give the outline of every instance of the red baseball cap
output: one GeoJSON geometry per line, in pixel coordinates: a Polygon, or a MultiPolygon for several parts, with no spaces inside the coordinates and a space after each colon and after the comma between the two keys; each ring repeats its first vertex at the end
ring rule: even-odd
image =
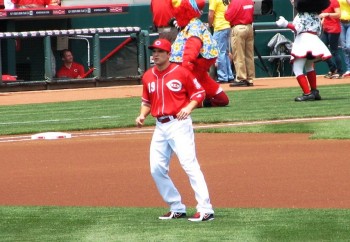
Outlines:
{"type": "Polygon", "coordinates": [[[153,49],[159,49],[169,52],[171,52],[171,45],[170,41],[169,41],[166,39],[159,39],[155,40],[153,44],[147,47],[152,50],[153,49]]]}

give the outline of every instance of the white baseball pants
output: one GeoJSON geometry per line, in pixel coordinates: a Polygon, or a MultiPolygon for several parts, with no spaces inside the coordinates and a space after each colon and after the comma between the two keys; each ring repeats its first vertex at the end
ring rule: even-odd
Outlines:
{"type": "Polygon", "coordinates": [[[176,154],[182,167],[188,176],[191,186],[194,191],[197,204],[196,208],[198,212],[209,213],[214,213],[210,200],[207,186],[196,156],[193,127],[191,118],[190,117],[185,120],[180,121],[176,119],[164,124],[157,122],[150,146],[150,168],[152,176],[161,195],[164,200],[170,207],[170,211],[186,213],[186,206],[182,203],[180,194],[168,174],[169,170],[171,156],[173,152],[176,154]]]}

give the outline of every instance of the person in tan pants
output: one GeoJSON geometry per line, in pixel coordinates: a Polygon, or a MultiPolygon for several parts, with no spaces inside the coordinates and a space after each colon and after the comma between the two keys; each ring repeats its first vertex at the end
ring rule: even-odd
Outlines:
{"type": "Polygon", "coordinates": [[[253,86],[253,81],[255,77],[254,50],[254,33],[252,24],[253,20],[254,8],[254,4],[252,0],[234,0],[236,1],[231,1],[225,14],[225,19],[230,22],[232,28],[231,35],[231,43],[233,55],[233,62],[235,67],[236,73],[236,77],[235,82],[230,84],[231,87],[240,86],[253,86]]]}

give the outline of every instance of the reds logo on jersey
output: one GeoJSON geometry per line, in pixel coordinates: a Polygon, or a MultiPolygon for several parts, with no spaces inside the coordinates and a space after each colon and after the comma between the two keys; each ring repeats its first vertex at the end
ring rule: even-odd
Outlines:
{"type": "Polygon", "coordinates": [[[181,90],[182,88],[182,83],[180,81],[176,80],[171,80],[165,85],[172,91],[177,92],[181,90]]]}

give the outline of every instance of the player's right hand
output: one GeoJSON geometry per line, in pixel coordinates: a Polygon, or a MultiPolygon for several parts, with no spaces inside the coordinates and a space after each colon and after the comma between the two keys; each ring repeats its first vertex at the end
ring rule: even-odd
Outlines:
{"type": "Polygon", "coordinates": [[[138,116],[135,120],[136,124],[137,127],[141,128],[143,126],[145,119],[146,118],[142,115],[138,116]]]}

